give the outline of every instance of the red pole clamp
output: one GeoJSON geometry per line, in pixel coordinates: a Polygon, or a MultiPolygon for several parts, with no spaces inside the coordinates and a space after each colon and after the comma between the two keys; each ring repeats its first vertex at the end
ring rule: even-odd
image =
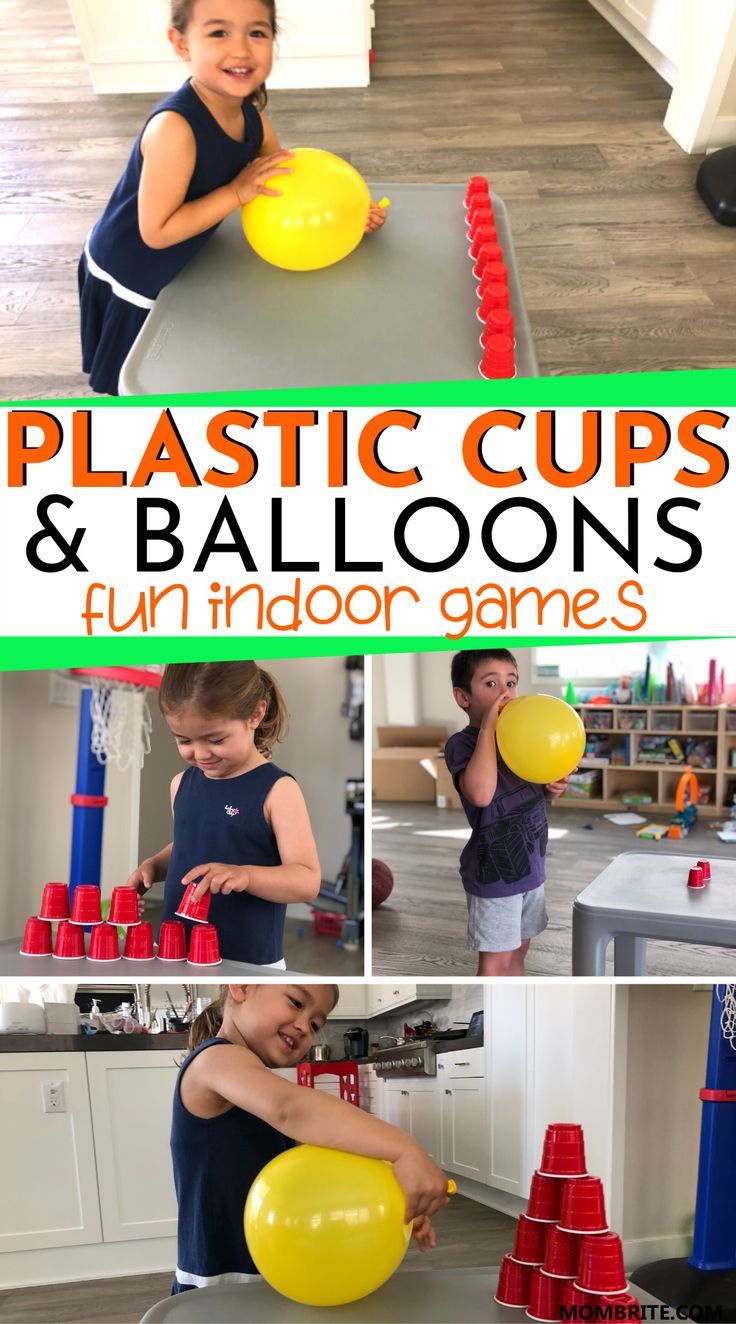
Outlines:
{"type": "Polygon", "coordinates": [[[77,794],[75,793],[70,796],[70,803],[76,807],[103,808],[108,804],[108,797],[103,795],[99,796],[77,794]]]}
{"type": "Polygon", "coordinates": [[[704,1101],[723,1102],[736,1102],[736,1090],[730,1090],[702,1088],[699,1093],[699,1098],[704,1101]]]}

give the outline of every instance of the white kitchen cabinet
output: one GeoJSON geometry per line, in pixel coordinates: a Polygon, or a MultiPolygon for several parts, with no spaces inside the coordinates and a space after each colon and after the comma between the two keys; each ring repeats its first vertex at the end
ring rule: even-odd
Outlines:
{"type": "Polygon", "coordinates": [[[487,1183],[489,1174],[489,1121],[487,1103],[487,1088],[483,1048],[442,1054],[441,1070],[438,1074],[441,1135],[441,1165],[452,1172],[479,1182],[487,1183]]]}
{"type": "Polygon", "coordinates": [[[487,1028],[484,1048],[488,1086],[488,1183],[515,1196],[525,1196],[525,1123],[529,1085],[528,1076],[529,1018],[533,1011],[527,988],[510,982],[508,986],[496,984],[490,988],[484,1018],[487,1028]]]}
{"type": "Polygon", "coordinates": [[[437,1100],[437,1083],[434,1077],[419,1077],[399,1080],[389,1080],[384,1083],[383,1106],[383,1119],[407,1132],[436,1162],[440,1162],[441,1138],[440,1133],[440,1118],[437,1100]]]}
{"type": "Polygon", "coordinates": [[[391,1010],[392,1008],[412,1002],[417,999],[417,985],[407,983],[403,984],[392,982],[367,986],[368,1015],[377,1015],[391,1010]]]}
{"type": "Polygon", "coordinates": [[[28,1251],[93,1244],[102,1239],[95,1162],[84,1055],[76,1053],[4,1053],[0,1057],[0,1168],[5,1199],[0,1202],[0,1252],[28,1251]],[[44,1094],[51,1086],[60,1110],[45,1112],[44,1094]]]}
{"type": "Polygon", "coordinates": [[[169,1145],[172,1101],[178,1068],[178,1054],[165,1052],[112,1051],[87,1054],[87,1063],[104,1241],[108,1242],[172,1236],[176,1234],[177,1212],[169,1145]]]}
{"type": "Polygon", "coordinates": [[[340,984],[339,989],[339,1000],[335,1008],[330,1014],[330,1021],[346,1019],[364,1018],[368,1010],[367,989],[364,984],[340,984]]]}

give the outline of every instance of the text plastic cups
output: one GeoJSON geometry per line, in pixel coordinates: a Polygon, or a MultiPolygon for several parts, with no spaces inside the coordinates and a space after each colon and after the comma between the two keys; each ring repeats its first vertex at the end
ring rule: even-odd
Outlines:
{"type": "Polygon", "coordinates": [[[52,933],[50,921],[34,916],[28,918],[25,926],[23,939],[20,954],[28,956],[46,956],[52,954],[52,933]]]}
{"type": "Polygon", "coordinates": [[[53,953],[54,958],[66,960],[78,960],[85,957],[85,943],[84,932],[81,926],[73,924],[68,921],[61,921],[58,926],[53,953]]]}
{"type": "Polygon", "coordinates": [[[561,1280],[544,1274],[540,1269],[535,1269],[532,1273],[529,1305],[526,1312],[528,1319],[553,1323],[561,1319],[561,1307],[562,1293],[564,1284],[561,1280]]]}
{"type": "Polygon", "coordinates": [[[589,1176],[564,1183],[560,1229],[570,1233],[602,1233],[608,1230],[603,1187],[600,1177],[589,1176]]]}
{"type": "Polygon", "coordinates": [[[93,885],[77,885],[74,891],[72,903],[71,918],[72,923],[83,925],[98,925],[102,923],[100,889],[93,885]]]}
{"type": "Polygon", "coordinates": [[[198,901],[194,901],[194,893],[199,883],[195,882],[188,885],[185,891],[180,905],[174,914],[201,924],[207,924],[211,898],[209,890],[198,901]]]}
{"type": "Polygon", "coordinates": [[[586,1236],[582,1240],[579,1271],[574,1285],[584,1291],[598,1295],[617,1295],[627,1292],[628,1288],[624,1270],[622,1245],[620,1237],[616,1233],[609,1232],[596,1236],[586,1236]]]}
{"type": "Polygon", "coordinates": [[[563,1279],[572,1279],[576,1276],[579,1265],[581,1238],[563,1230],[558,1225],[548,1228],[544,1261],[542,1267],[544,1273],[552,1277],[563,1279]]]}
{"type": "Polygon", "coordinates": [[[556,1178],[547,1177],[536,1171],[532,1178],[526,1216],[530,1219],[550,1223],[557,1223],[560,1217],[564,1184],[556,1178]]]}
{"type": "Polygon", "coordinates": [[[128,960],[147,961],[154,961],[153,931],[151,923],[145,921],[129,927],[126,935],[123,952],[123,958],[128,960]]]}
{"type": "Polygon", "coordinates": [[[495,1299],[499,1304],[517,1308],[525,1308],[529,1305],[531,1288],[532,1267],[516,1262],[509,1254],[503,1256],[499,1271],[498,1284],[495,1299]]]}
{"type": "Polygon", "coordinates": [[[193,929],[191,936],[188,963],[195,965],[216,965],[221,963],[217,931],[214,925],[204,924],[193,929]]]}
{"type": "Polygon", "coordinates": [[[88,959],[98,962],[114,962],[120,959],[118,934],[116,926],[106,923],[102,923],[93,928],[90,938],[88,954],[88,959]]]}
{"type": "Polygon", "coordinates": [[[547,1230],[546,1224],[528,1218],[525,1214],[521,1214],[518,1219],[514,1248],[512,1254],[514,1259],[520,1263],[539,1266],[544,1262],[547,1230]]]}
{"type": "Polygon", "coordinates": [[[159,960],[167,962],[182,962],[186,960],[187,954],[186,932],[183,924],[176,920],[162,922],[159,935],[157,956],[159,960]]]}
{"type": "Polygon", "coordinates": [[[55,922],[69,919],[70,912],[69,905],[69,889],[66,883],[47,883],[44,888],[42,902],[38,918],[55,922]]]}
{"type": "Polygon", "coordinates": [[[121,886],[113,887],[109,915],[109,922],[115,925],[127,927],[137,925],[141,922],[138,907],[138,891],[132,887],[121,886]]]}
{"type": "Polygon", "coordinates": [[[582,1125],[567,1123],[551,1123],[546,1130],[542,1158],[539,1170],[543,1175],[553,1176],[580,1177],[587,1176],[583,1132],[582,1125]]]}
{"type": "Polygon", "coordinates": [[[706,885],[706,881],[702,867],[696,866],[689,870],[687,885],[689,889],[703,889],[706,885]]]}

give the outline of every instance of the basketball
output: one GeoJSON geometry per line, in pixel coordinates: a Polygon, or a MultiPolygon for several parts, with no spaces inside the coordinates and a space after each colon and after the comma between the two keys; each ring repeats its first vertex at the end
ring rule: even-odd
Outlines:
{"type": "Polygon", "coordinates": [[[385,863],[376,859],[372,859],[372,904],[375,909],[386,900],[393,890],[394,880],[392,872],[385,863]]]}

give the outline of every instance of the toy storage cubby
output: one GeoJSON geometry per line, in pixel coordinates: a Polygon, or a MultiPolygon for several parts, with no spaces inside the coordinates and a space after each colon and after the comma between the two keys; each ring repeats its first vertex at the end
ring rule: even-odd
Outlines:
{"type": "Polygon", "coordinates": [[[684,767],[692,767],[704,796],[697,807],[703,815],[722,815],[729,809],[736,790],[736,705],[705,706],[661,703],[631,705],[597,704],[575,704],[586,731],[586,755],[580,760],[579,771],[600,770],[599,784],[589,796],[559,798],[556,803],[567,807],[610,810],[625,808],[620,796],[627,792],[640,791],[651,795],[652,802],[631,807],[642,814],[675,812],[675,795],[684,767]],[[681,750],[685,757],[679,762],[674,750],[667,750],[667,743],[671,738],[681,750]],[[659,748],[664,756],[660,762],[646,757],[646,751],[659,748]]]}

